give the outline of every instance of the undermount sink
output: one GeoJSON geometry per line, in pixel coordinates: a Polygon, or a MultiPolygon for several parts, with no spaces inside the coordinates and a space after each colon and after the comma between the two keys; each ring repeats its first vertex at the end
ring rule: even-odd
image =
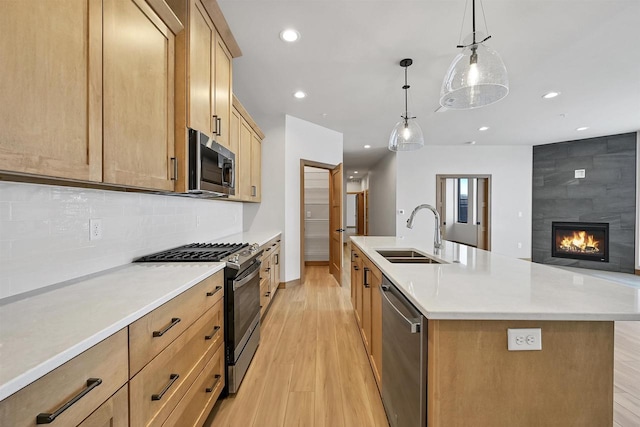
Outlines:
{"type": "Polygon", "coordinates": [[[412,249],[394,249],[390,250],[377,250],[377,252],[387,260],[392,263],[409,263],[442,264],[442,262],[438,261],[412,249]]]}

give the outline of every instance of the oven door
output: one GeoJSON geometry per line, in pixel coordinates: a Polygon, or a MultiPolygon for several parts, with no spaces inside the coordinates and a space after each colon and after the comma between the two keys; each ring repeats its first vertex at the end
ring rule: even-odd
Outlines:
{"type": "Polygon", "coordinates": [[[256,261],[252,266],[232,281],[233,297],[233,333],[231,347],[233,349],[234,361],[237,360],[251,334],[251,330],[252,323],[259,314],[260,310],[260,262],[256,261]]]}

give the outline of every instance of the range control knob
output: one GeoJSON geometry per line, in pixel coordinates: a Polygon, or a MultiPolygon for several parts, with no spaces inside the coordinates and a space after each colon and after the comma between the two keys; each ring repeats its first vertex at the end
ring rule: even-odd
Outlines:
{"type": "Polygon", "coordinates": [[[255,243],[251,245],[251,251],[255,251],[259,250],[259,245],[256,243],[255,243]]]}
{"type": "Polygon", "coordinates": [[[239,261],[239,254],[235,254],[230,257],[230,262],[234,263],[238,263],[239,261]]]}

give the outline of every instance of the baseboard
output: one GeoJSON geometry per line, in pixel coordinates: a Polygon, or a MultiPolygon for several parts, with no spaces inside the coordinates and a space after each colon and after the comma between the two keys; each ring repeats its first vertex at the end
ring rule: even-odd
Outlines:
{"type": "Polygon", "coordinates": [[[635,272],[635,274],[640,276],[640,270],[638,269],[636,269],[635,272]]]}
{"type": "Polygon", "coordinates": [[[295,286],[300,284],[300,279],[295,279],[295,280],[284,282],[279,283],[278,288],[279,289],[285,289],[290,287],[295,286]]]}
{"type": "Polygon", "coordinates": [[[329,265],[329,261],[305,261],[305,266],[327,266],[329,265]]]}
{"type": "Polygon", "coordinates": [[[531,258],[518,258],[522,260],[531,262],[531,258]]]}

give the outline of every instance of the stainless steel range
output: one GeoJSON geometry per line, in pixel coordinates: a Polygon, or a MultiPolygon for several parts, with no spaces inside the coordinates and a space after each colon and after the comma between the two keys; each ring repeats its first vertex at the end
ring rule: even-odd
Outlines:
{"type": "Polygon", "coordinates": [[[227,373],[225,393],[236,393],[259,344],[260,334],[260,256],[262,252],[257,244],[251,245],[245,244],[211,244],[193,243],[139,258],[134,262],[226,262],[225,277],[225,347],[227,373]]]}

